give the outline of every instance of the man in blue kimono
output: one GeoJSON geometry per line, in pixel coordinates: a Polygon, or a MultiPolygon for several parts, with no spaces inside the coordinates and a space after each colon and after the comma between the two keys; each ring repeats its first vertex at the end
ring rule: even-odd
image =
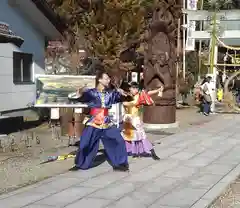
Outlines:
{"type": "Polygon", "coordinates": [[[121,102],[121,97],[126,95],[122,89],[117,90],[113,90],[109,88],[110,82],[111,80],[109,76],[106,72],[101,72],[96,76],[97,88],[87,89],[82,93],[78,92],[78,96],[80,97],[79,101],[85,103],[89,106],[91,118],[86,122],[86,126],[82,133],[79,148],[75,160],[75,166],[70,170],[87,169],[91,168],[96,157],[98,152],[100,139],[103,143],[106,155],[109,162],[112,166],[115,171],[128,171],[129,169],[127,154],[125,143],[123,138],[122,138],[120,129],[116,127],[111,120],[108,114],[108,112],[112,105],[113,104],[121,102]]]}

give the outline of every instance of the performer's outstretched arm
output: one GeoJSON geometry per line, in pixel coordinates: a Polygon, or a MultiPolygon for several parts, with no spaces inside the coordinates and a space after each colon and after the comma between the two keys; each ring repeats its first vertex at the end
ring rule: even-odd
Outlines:
{"type": "Polygon", "coordinates": [[[162,95],[162,93],[164,89],[163,87],[158,88],[160,89],[152,90],[147,92],[150,96],[155,94],[159,93],[160,98],[162,95]]]}
{"type": "Polygon", "coordinates": [[[68,96],[68,98],[70,101],[81,102],[85,103],[91,101],[91,89],[84,88],[80,88],[82,89],[79,89],[75,92],[74,93],[70,93],[68,96]]]}

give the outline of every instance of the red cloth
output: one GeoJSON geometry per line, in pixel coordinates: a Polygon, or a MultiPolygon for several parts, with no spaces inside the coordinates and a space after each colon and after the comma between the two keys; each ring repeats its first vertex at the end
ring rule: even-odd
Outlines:
{"type": "Polygon", "coordinates": [[[92,108],[90,111],[90,115],[94,116],[93,122],[97,125],[102,125],[104,122],[105,115],[106,117],[108,114],[108,109],[104,108],[92,108]]]}
{"type": "Polygon", "coordinates": [[[108,109],[106,108],[91,108],[90,113],[90,115],[94,116],[98,114],[103,114],[105,116],[109,115],[108,114],[108,109]]]}
{"type": "Polygon", "coordinates": [[[153,105],[154,103],[154,101],[153,100],[147,92],[143,90],[143,91],[140,92],[138,100],[137,105],[153,105]]]}

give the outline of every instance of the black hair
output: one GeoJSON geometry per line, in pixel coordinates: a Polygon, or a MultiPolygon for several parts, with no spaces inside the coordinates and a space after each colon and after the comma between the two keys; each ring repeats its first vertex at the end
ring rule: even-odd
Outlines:
{"type": "MultiPolygon", "coordinates": [[[[123,81],[120,87],[122,89],[126,92],[130,92],[130,90],[131,84],[126,81],[123,81]]],[[[133,97],[129,95],[125,96],[122,96],[121,99],[122,102],[129,102],[133,101],[133,97]]]]}
{"type": "Polygon", "coordinates": [[[205,84],[207,82],[207,78],[205,76],[201,84],[201,85],[205,84]]]}
{"type": "Polygon", "coordinates": [[[131,86],[129,87],[135,88],[139,88],[139,84],[136,82],[132,82],[128,84],[131,86]]]}
{"type": "Polygon", "coordinates": [[[205,83],[210,81],[211,79],[212,81],[212,77],[210,76],[208,76],[204,78],[201,84],[201,85],[205,84],[205,83]]]}
{"type": "Polygon", "coordinates": [[[120,88],[124,90],[125,91],[129,91],[130,85],[127,81],[123,81],[120,86],[120,88]]]}
{"type": "Polygon", "coordinates": [[[110,78],[110,76],[107,71],[103,70],[98,70],[96,73],[96,79],[95,77],[96,83],[96,87],[99,83],[99,81],[103,76],[104,74],[108,75],[110,78]]]}

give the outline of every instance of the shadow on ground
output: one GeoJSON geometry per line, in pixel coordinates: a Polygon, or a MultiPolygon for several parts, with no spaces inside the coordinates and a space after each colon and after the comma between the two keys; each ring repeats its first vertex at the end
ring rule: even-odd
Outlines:
{"type": "Polygon", "coordinates": [[[0,134],[10,134],[16,132],[18,132],[24,130],[28,130],[34,128],[35,128],[41,125],[45,122],[44,120],[30,121],[24,121],[22,117],[16,117],[14,118],[0,119],[0,134]]]}

